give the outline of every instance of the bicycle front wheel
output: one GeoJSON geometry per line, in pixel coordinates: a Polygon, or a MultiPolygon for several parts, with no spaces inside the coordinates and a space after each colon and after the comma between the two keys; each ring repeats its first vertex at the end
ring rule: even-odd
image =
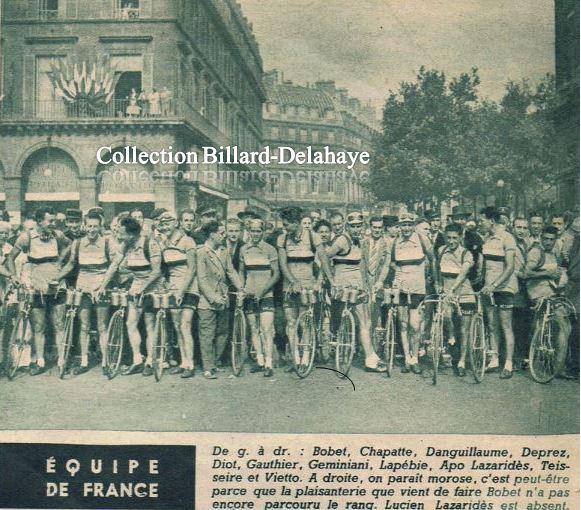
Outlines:
{"type": "Polygon", "coordinates": [[[382,322],[382,313],[383,311],[380,306],[375,321],[372,327],[372,346],[374,351],[378,356],[382,357],[383,354],[384,356],[386,337],[386,328],[383,327],[382,322]]]}
{"type": "Polygon", "coordinates": [[[470,327],[470,331],[468,347],[468,351],[470,363],[473,375],[476,382],[479,383],[483,380],[486,368],[487,341],[485,325],[483,316],[480,314],[475,314],[472,319],[470,327]]]}
{"type": "Polygon", "coordinates": [[[163,376],[164,365],[167,348],[167,326],[166,315],[164,311],[159,311],[156,316],[154,331],[154,340],[152,362],[152,368],[156,382],[160,382],[163,376]]]}
{"type": "Polygon", "coordinates": [[[232,369],[235,376],[239,376],[241,373],[247,356],[246,321],[244,313],[241,309],[236,309],[234,314],[232,338],[231,355],[232,369]]]}
{"type": "Polygon", "coordinates": [[[112,315],[109,325],[107,333],[106,365],[108,376],[110,380],[117,376],[119,373],[123,351],[125,335],[124,324],[124,314],[122,310],[118,310],[112,315]]]}
{"type": "Polygon", "coordinates": [[[309,375],[313,368],[316,346],[316,333],[312,313],[309,311],[303,311],[299,316],[296,327],[297,352],[293,358],[297,375],[301,378],[305,378],[309,375]]]}
{"type": "Polygon", "coordinates": [[[553,345],[553,341],[552,336],[553,332],[552,321],[546,317],[542,317],[537,321],[530,347],[529,354],[529,367],[532,378],[537,382],[544,384],[548,383],[554,378],[556,361],[556,351],[553,345]]]}
{"type": "Polygon", "coordinates": [[[62,381],[66,375],[70,353],[73,341],[74,325],[75,314],[70,311],[66,315],[65,319],[64,330],[61,339],[61,348],[60,350],[61,356],[58,363],[58,369],[59,377],[62,381]]]}
{"type": "Polygon", "coordinates": [[[432,353],[432,384],[435,385],[437,384],[438,371],[440,358],[443,350],[443,322],[441,313],[437,313],[433,315],[432,324],[431,335],[432,353]]]}
{"type": "Polygon", "coordinates": [[[386,376],[390,377],[393,372],[394,356],[396,340],[396,331],[395,318],[393,308],[389,309],[385,329],[385,334],[384,357],[386,364],[386,376]]]}
{"type": "Polygon", "coordinates": [[[12,329],[8,346],[7,359],[7,365],[6,370],[8,379],[13,380],[19,367],[26,344],[25,340],[26,336],[28,320],[24,315],[19,314],[14,324],[12,329]]]}
{"type": "Polygon", "coordinates": [[[342,315],[337,337],[335,354],[336,370],[341,373],[339,377],[343,377],[347,375],[352,363],[355,352],[355,345],[356,331],[355,320],[352,313],[348,310],[345,310],[342,315]]]}
{"type": "Polygon", "coordinates": [[[316,348],[318,359],[323,364],[328,363],[330,359],[330,353],[331,349],[330,345],[331,337],[331,323],[330,310],[326,303],[322,303],[315,316],[316,322],[316,332],[317,336],[316,341],[316,348]]]}

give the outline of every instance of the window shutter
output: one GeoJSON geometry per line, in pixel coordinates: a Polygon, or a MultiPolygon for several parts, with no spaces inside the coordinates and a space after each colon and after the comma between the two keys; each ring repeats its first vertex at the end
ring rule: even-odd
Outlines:
{"type": "Polygon", "coordinates": [[[147,18],[151,18],[153,14],[152,11],[152,0],[141,0],[139,1],[140,11],[140,17],[147,18]]]}
{"type": "Polygon", "coordinates": [[[77,2],[77,0],[67,0],[66,11],[66,18],[69,19],[76,19],[78,15],[77,12],[78,7],[77,2]]]}
{"type": "Polygon", "coordinates": [[[23,65],[23,76],[28,77],[23,83],[23,112],[28,116],[33,115],[34,111],[34,105],[36,100],[35,93],[36,70],[35,67],[35,55],[25,55],[23,65]]]}

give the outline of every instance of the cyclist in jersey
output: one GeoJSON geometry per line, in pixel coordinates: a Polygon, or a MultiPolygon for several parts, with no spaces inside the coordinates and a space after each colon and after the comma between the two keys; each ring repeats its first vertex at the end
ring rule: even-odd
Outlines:
{"type": "MultiPolygon", "coordinates": [[[[468,278],[468,274],[474,262],[471,253],[462,245],[462,227],[457,224],[450,224],[445,229],[446,244],[439,248],[436,262],[437,278],[437,289],[458,298],[461,311],[459,334],[460,356],[456,366],[456,374],[463,378],[466,374],[465,365],[471,317],[476,307],[476,303],[471,284],[468,278]]],[[[446,322],[451,339],[449,343],[452,345],[456,344],[455,340],[454,307],[449,305],[446,311],[446,322]]]]}
{"type": "Polygon", "coordinates": [[[168,289],[175,297],[178,308],[172,308],[170,311],[175,329],[181,356],[181,364],[172,368],[170,374],[180,374],[180,378],[190,378],[194,376],[194,345],[192,333],[192,323],[195,309],[198,302],[198,296],[195,291],[196,287],[196,246],[195,241],[180,229],[176,215],[170,211],[165,211],[157,218],[157,227],[162,237],[160,244],[162,252],[162,259],[167,271],[168,289]]]}
{"type": "Polygon", "coordinates": [[[292,354],[295,358],[295,364],[300,364],[296,335],[296,322],[300,312],[304,307],[300,300],[300,293],[302,289],[316,289],[316,279],[314,263],[317,254],[320,258],[323,269],[327,275],[331,275],[327,257],[318,236],[309,229],[302,228],[300,223],[303,217],[300,208],[290,207],[282,210],[280,214],[285,232],[279,235],[277,242],[277,247],[281,272],[284,278],[283,285],[285,296],[284,308],[286,321],[286,330],[292,354]]]}
{"type": "MultiPolygon", "coordinates": [[[[340,288],[348,287],[357,288],[370,294],[371,288],[368,278],[368,267],[367,254],[361,247],[364,223],[362,212],[353,212],[347,215],[346,227],[344,233],[336,237],[327,252],[328,256],[333,259],[334,271],[333,277],[330,281],[332,286],[340,288]]],[[[367,303],[356,304],[355,311],[359,325],[360,341],[364,351],[365,359],[365,370],[373,372],[386,372],[386,367],[374,350],[371,341],[371,331],[369,307],[367,303]]],[[[337,324],[337,303],[334,303],[334,324],[337,324]]]]}
{"type": "Polygon", "coordinates": [[[429,240],[415,231],[416,216],[412,213],[407,212],[400,215],[398,219],[400,230],[398,237],[393,241],[389,259],[394,274],[393,279],[393,286],[400,291],[398,312],[401,340],[405,358],[404,365],[401,370],[407,374],[410,370],[416,374],[421,374],[418,357],[421,324],[419,307],[426,295],[426,276],[434,275],[434,259],[429,240]]]}
{"type": "Polygon", "coordinates": [[[248,225],[249,243],[243,245],[240,251],[240,265],[239,270],[244,286],[244,292],[249,298],[246,309],[249,318],[252,340],[256,354],[257,365],[251,369],[252,373],[263,371],[265,377],[272,377],[273,373],[274,306],[273,289],[280,276],[278,257],[276,249],[264,241],[264,221],[260,219],[250,219],[248,225]],[[260,332],[257,329],[257,321],[260,321],[260,332]]]}
{"type": "Polygon", "coordinates": [[[159,244],[154,240],[142,234],[142,228],[138,221],[132,217],[123,216],[119,221],[117,238],[122,244],[122,252],[111,265],[104,280],[99,292],[103,292],[120,266],[124,265],[125,269],[131,278],[131,283],[129,287],[129,303],[126,322],[128,335],[133,357],[132,364],[123,371],[123,375],[130,375],[142,372],[145,377],[153,374],[152,363],[155,319],[155,311],[152,306],[152,297],[146,294],[166,289],[161,269],[161,250],[159,244]],[[144,365],[141,353],[141,337],[138,327],[140,319],[143,314],[146,330],[146,359],[144,365]]]}
{"type": "Polygon", "coordinates": [[[61,350],[65,313],[65,299],[66,293],[55,284],[60,271],[63,259],[67,256],[70,242],[62,233],[55,228],[55,212],[50,208],[41,208],[35,214],[36,226],[34,230],[24,232],[18,237],[12,250],[7,260],[7,265],[11,274],[16,277],[15,259],[22,253],[26,253],[28,257],[30,284],[35,293],[33,300],[30,316],[37,362],[31,366],[30,374],[34,376],[44,372],[46,367],[45,358],[45,329],[47,320],[51,321],[56,341],[57,349],[61,350]]]}
{"type": "Polygon", "coordinates": [[[331,245],[332,231],[332,225],[326,219],[320,219],[314,226],[314,231],[318,234],[322,244],[326,248],[331,245]]]}
{"type": "Polygon", "coordinates": [[[333,232],[333,238],[343,234],[345,226],[344,216],[339,212],[334,212],[330,217],[330,222],[332,226],[333,232]]]}
{"type": "Polygon", "coordinates": [[[515,341],[513,327],[513,314],[514,298],[518,290],[518,282],[515,270],[515,260],[517,247],[514,237],[507,232],[500,214],[494,207],[487,207],[482,210],[479,216],[479,222],[481,230],[489,232],[489,236],[484,243],[482,250],[484,261],[484,286],[481,292],[488,297],[485,301],[485,313],[490,332],[491,346],[493,353],[488,367],[490,371],[497,370],[499,366],[498,346],[502,335],[504,337],[506,358],[504,367],[500,375],[501,380],[511,378],[513,374],[513,358],[515,341]]]}
{"type": "MultiPolygon", "coordinates": [[[[567,282],[565,269],[559,266],[559,261],[553,250],[558,239],[558,228],[549,226],[542,230],[541,243],[535,243],[528,252],[526,265],[527,289],[528,294],[533,303],[537,304],[539,300],[557,295],[567,282]]],[[[574,377],[565,371],[569,337],[572,329],[566,310],[561,306],[555,306],[554,312],[558,327],[556,338],[556,356],[555,373],[557,378],[573,379],[574,377]]]]}
{"type": "Polygon", "coordinates": [[[76,276],[72,286],[84,293],[79,310],[80,332],[79,340],[81,353],[81,365],[75,368],[74,374],[79,375],[89,370],[88,357],[91,322],[91,311],[95,309],[99,336],[99,343],[102,359],[102,366],[103,374],[108,375],[105,369],[107,338],[107,327],[109,316],[109,307],[104,303],[100,302],[97,293],[101,287],[111,261],[115,258],[115,254],[112,250],[109,239],[101,234],[102,226],[102,216],[96,213],[89,213],[85,218],[85,226],[86,236],[73,241],[67,263],[57,278],[60,281],[67,277],[71,272],[76,271],[76,276]]]}

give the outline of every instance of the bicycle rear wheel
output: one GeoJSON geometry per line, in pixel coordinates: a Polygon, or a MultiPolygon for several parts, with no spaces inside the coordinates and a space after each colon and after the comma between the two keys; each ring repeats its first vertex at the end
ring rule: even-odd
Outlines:
{"type": "Polygon", "coordinates": [[[312,313],[309,311],[303,311],[299,316],[296,327],[296,333],[298,356],[298,362],[293,355],[293,359],[295,366],[295,371],[300,378],[306,378],[312,371],[316,349],[316,333],[312,313]]]}
{"type": "Polygon", "coordinates": [[[486,368],[486,357],[488,345],[484,320],[483,316],[477,313],[473,316],[470,327],[470,331],[468,347],[468,351],[470,363],[473,375],[476,382],[479,383],[483,380],[486,368]]]}
{"type": "Polygon", "coordinates": [[[244,313],[241,309],[236,309],[234,314],[232,338],[231,355],[232,369],[235,376],[239,376],[240,375],[247,356],[246,319],[244,313]]]}
{"type": "Polygon", "coordinates": [[[164,365],[167,348],[167,326],[166,315],[164,311],[160,311],[156,314],[156,318],[154,330],[155,332],[153,349],[152,366],[153,371],[156,382],[160,382],[163,376],[164,365]]]}
{"type": "Polygon", "coordinates": [[[529,367],[532,378],[537,382],[544,384],[548,383],[553,379],[555,374],[556,352],[552,342],[552,336],[553,332],[552,321],[546,317],[542,317],[537,322],[531,343],[529,353],[529,367]]]}
{"type": "Polygon", "coordinates": [[[431,334],[432,354],[432,384],[436,386],[440,359],[443,349],[443,322],[441,313],[434,313],[432,320],[431,334]]]}
{"type": "Polygon", "coordinates": [[[394,356],[396,340],[396,331],[395,318],[393,308],[390,308],[388,312],[385,329],[385,338],[384,357],[386,364],[386,376],[390,377],[393,372],[394,356]]]}
{"type": "Polygon", "coordinates": [[[123,351],[125,337],[124,322],[124,314],[120,309],[112,315],[107,332],[106,369],[107,367],[108,377],[110,380],[117,376],[119,373],[123,351]]]}
{"type": "Polygon", "coordinates": [[[25,341],[28,321],[22,314],[19,314],[13,326],[8,346],[7,359],[7,365],[6,370],[8,379],[13,380],[19,367],[25,347],[26,343],[25,341]]]}
{"type": "Polygon", "coordinates": [[[342,373],[338,375],[342,378],[347,375],[352,363],[355,352],[355,344],[356,330],[355,321],[353,315],[349,310],[345,310],[342,315],[337,337],[335,354],[336,370],[342,373]]]}
{"type": "Polygon", "coordinates": [[[60,351],[61,353],[61,359],[59,359],[58,368],[59,377],[61,380],[65,377],[67,370],[68,362],[73,341],[74,325],[75,314],[71,311],[68,311],[65,318],[64,330],[62,336],[62,343],[60,351]]]}

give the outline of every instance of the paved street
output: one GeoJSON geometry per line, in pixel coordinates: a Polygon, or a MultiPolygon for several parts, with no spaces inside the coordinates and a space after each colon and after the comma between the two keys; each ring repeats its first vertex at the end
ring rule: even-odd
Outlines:
{"type": "Polygon", "coordinates": [[[341,380],[330,370],[316,370],[304,381],[276,369],[274,378],[267,380],[259,374],[247,374],[237,379],[224,372],[218,380],[206,381],[198,371],[193,379],[185,380],[166,375],[160,384],[137,375],[106,381],[97,370],[61,382],[55,371],[34,378],[24,374],[12,382],[0,380],[0,429],[86,429],[168,431],[210,431],[328,433],[413,433],[524,434],[579,433],[579,386],[577,382],[555,381],[547,385],[534,384],[523,371],[507,381],[500,381],[497,374],[491,374],[478,386],[470,376],[460,380],[450,373],[442,376],[437,387],[433,387],[427,373],[423,377],[397,372],[392,379],[353,368],[350,375],[355,384],[355,392],[349,380],[341,380]]]}

